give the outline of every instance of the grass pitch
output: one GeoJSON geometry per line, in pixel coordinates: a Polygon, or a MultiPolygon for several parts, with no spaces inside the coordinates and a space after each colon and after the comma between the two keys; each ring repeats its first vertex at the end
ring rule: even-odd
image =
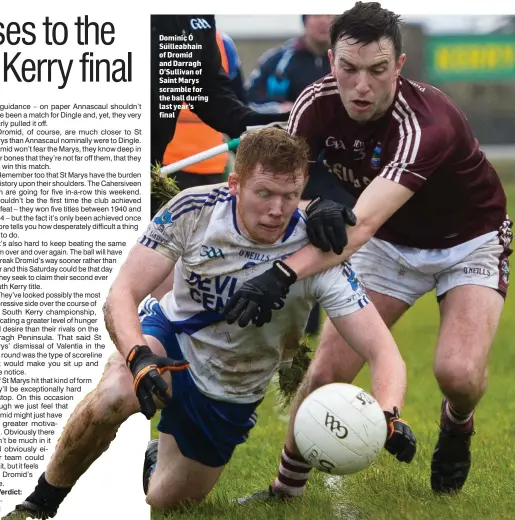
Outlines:
{"type": "MultiPolygon", "coordinates": [[[[290,503],[239,505],[232,500],[266,488],[275,477],[285,433],[287,417],[281,414],[273,385],[258,411],[259,419],[247,443],[239,447],[216,487],[205,502],[170,514],[154,513],[152,519],[179,518],[185,520],[227,519],[236,520],[306,520],[317,519],[376,520],[389,519],[428,520],[515,519],[515,296],[512,289],[508,297],[492,352],[489,368],[489,388],[476,413],[476,434],[472,440],[473,466],[468,480],[462,492],[456,497],[438,497],[431,492],[429,481],[431,454],[437,439],[439,412],[441,396],[432,373],[433,352],[437,334],[438,312],[434,294],[425,295],[392,330],[408,366],[408,391],[403,415],[413,428],[418,440],[418,451],[412,465],[400,464],[384,450],[374,465],[360,473],[346,477],[331,477],[313,469],[305,496],[290,503]]],[[[515,215],[515,184],[507,187],[510,215],[515,215]]],[[[365,368],[354,383],[369,390],[368,372],[365,368]]]]}

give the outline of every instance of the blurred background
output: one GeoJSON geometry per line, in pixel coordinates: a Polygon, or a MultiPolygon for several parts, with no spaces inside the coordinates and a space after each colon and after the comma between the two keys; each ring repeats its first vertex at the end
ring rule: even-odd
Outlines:
{"type": "MultiPolygon", "coordinates": [[[[404,49],[408,57],[402,73],[408,78],[432,84],[451,96],[465,112],[483,148],[490,152],[490,156],[515,159],[515,16],[404,16],[404,49]]],[[[253,16],[249,15],[217,15],[217,27],[228,34],[234,40],[241,62],[242,73],[247,82],[259,59],[265,52],[282,45],[291,38],[303,37],[306,29],[302,15],[253,16]]]]}

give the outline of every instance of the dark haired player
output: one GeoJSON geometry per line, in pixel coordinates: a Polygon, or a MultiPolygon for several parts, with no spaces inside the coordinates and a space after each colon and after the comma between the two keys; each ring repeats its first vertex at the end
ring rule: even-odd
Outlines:
{"type": "MultiPolygon", "coordinates": [[[[431,488],[438,493],[459,492],[466,480],[471,464],[470,442],[474,429],[474,410],[485,392],[488,357],[507,293],[512,223],[506,213],[506,197],[498,175],[481,150],[462,111],[438,88],[405,79],[400,73],[404,62],[399,16],[374,3],[360,3],[334,19],[331,31],[331,74],[307,87],[296,101],[289,119],[289,133],[306,138],[314,162],[322,152],[328,170],[358,199],[354,208],[357,223],[345,229],[347,209],[335,201],[314,199],[307,208],[310,243],[285,261],[288,277],[280,276],[274,268],[248,281],[233,297],[224,311],[230,324],[237,320],[242,327],[285,298],[290,284],[352,257],[352,265],[387,325],[392,326],[421,296],[435,289],[441,318],[434,360],[434,373],[443,395],[439,437],[431,461],[431,488]]],[[[316,356],[292,405],[291,419],[277,477],[270,490],[253,496],[295,496],[301,494],[306,484],[310,467],[299,455],[293,439],[293,418],[304,397],[321,385],[337,381],[352,382],[364,363],[326,322],[316,356]]]]}

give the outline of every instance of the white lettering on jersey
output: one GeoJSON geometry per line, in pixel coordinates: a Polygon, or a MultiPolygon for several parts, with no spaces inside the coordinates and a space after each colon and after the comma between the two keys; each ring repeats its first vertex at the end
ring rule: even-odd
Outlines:
{"type": "Polygon", "coordinates": [[[350,168],[348,168],[344,165],[340,163],[336,163],[330,164],[324,159],[324,164],[330,172],[337,176],[341,181],[350,183],[356,188],[361,188],[371,183],[371,179],[365,176],[361,180],[357,177],[354,176],[354,171],[350,168]]]}
{"type": "Polygon", "coordinates": [[[325,142],[325,146],[329,148],[334,148],[337,150],[345,150],[346,148],[344,143],[343,140],[336,139],[336,138],[332,136],[328,136],[325,142]]]}

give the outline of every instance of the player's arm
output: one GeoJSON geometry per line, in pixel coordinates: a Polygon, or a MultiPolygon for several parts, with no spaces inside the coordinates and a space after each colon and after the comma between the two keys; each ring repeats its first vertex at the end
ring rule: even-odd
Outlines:
{"type": "MultiPolygon", "coordinates": [[[[339,221],[333,226],[327,223],[328,218],[327,211],[323,210],[324,214],[317,218],[316,207],[309,213],[307,231],[311,243],[292,255],[285,262],[296,274],[298,279],[302,279],[341,263],[346,260],[372,238],[378,229],[400,208],[413,196],[414,192],[405,186],[377,176],[359,197],[353,210],[356,220],[355,226],[346,226],[347,244],[341,254],[331,252],[329,242],[336,239],[338,232],[339,221]],[[326,243],[326,253],[312,244],[326,243]]],[[[335,209],[335,213],[342,210],[335,209]]]]}
{"type": "MultiPolygon", "coordinates": [[[[379,176],[373,180],[360,196],[354,208],[356,222],[354,226],[342,225],[342,221],[347,220],[343,215],[350,214],[348,209],[333,201],[313,201],[307,208],[307,233],[311,244],[298,251],[283,262],[276,261],[273,267],[260,275],[247,281],[231,298],[223,311],[228,323],[238,322],[240,326],[257,321],[265,323],[271,319],[271,311],[287,296],[290,285],[303,278],[325,270],[342,262],[363,246],[390,217],[404,205],[438,168],[453,151],[452,145],[453,141],[452,126],[438,120],[432,127],[415,130],[415,145],[407,163],[401,163],[396,159],[404,153],[411,140],[399,139],[397,151],[393,160],[384,167],[379,176]],[[341,235],[345,236],[346,245],[343,251],[335,251],[334,245],[341,246],[341,235]]],[[[304,119],[295,116],[295,106],[288,127],[290,133],[294,133],[304,119]]],[[[304,132],[309,134],[309,122],[303,122],[304,132]]],[[[316,118],[312,122],[316,127],[316,118]]]]}
{"type": "Polygon", "coordinates": [[[141,329],[138,311],[139,304],[168,278],[178,260],[184,253],[197,217],[180,218],[185,206],[191,203],[186,190],[175,197],[164,207],[156,215],[127,257],[110,289],[104,308],[104,314],[106,327],[117,349],[125,359],[134,379],[134,388],[143,414],[149,419],[156,413],[154,396],[164,403],[168,402],[170,395],[168,384],[162,376],[167,371],[185,370],[188,366],[188,362],[184,360],[176,360],[154,354],[147,344],[141,329]]]}
{"type": "Polygon", "coordinates": [[[391,334],[381,318],[375,306],[368,304],[362,309],[347,315],[330,318],[336,329],[356,353],[366,361],[370,367],[372,391],[383,410],[393,412],[395,406],[402,411],[407,383],[406,367],[403,359],[391,334]]]}
{"type": "Polygon", "coordinates": [[[390,332],[375,307],[370,301],[360,283],[356,278],[350,264],[346,263],[314,276],[304,282],[308,294],[313,294],[326,311],[327,315],[339,333],[356,353],[368,363],[370,369],[372,392],[384,411],[388,428],[385,448],[401,461],[408,462],[412,460],[416,450],[416,441],[409,425],[399,418],[399,411],[403,406],[407,383],[406,369],[404,361],[390,332]]]}
{"type": "Polygon", "coordinates": [[[145,297],[163,282],[174,266],[174,261],[148,247],[136,243],[111,286],[104,308],[104,314],[106,327],[114,344],[126,361],[134,380],[134,388],[142,413],[150,420],[157,411],[154,396],[164,403],[168,402],[170,395],[168,384],[162,376],[163,372],[187,369],[188,363],[184,360],[176,360],[154,354],[147,344],[141,330],[138,312],[138,307],[145,297]]]}
{"type": "Polygon", "coordinates": [[[399,412],[403,406],[407,383],[406,366],[391,334],[373,304],[369,304],[354,313],[330,319],[340,334],[357,354],[361,356],[368,364],[370,369],[372,393],[384,411],[387,422],[387,436],[385,444],[385,448],[401,462],[411,462],[416,452],[416,439],[409,425],[399,417],[399,412]]]}
{"type": "Polygon", "coordinates": [[[388,429],[385,447],[401,461],[411,462],[416,450],[416,440],[409,426],[399,418],[398,413],[403,406],[407,384],[406,367],[393,337],[355,275],[350,264],[346,262],[342,265],[316,275],[303,282],[307,294],[313,295],[325,310],[327,315],[339,333],[356,353],[368,363],[370,369],[372,392],[385,413],[388,429]]]}
{"type": "Polygon", "coordinates": [[[143,345],[147,343],[142,335],[138,312],[138,307],[145,297],[155,290],[167,277],[173,269],[175,264],[172,260],[150,248],[137,243],[132,249],[110,288],[104,308],[104,313],[107,329],[115,346],[125,359],[135,345],[143,345]]]}
{"type": "MultiPolygon", "coordinates": [[[[236,322],[243,327],[251,322],[266,323],[271,320],[271,310],[276,303],[286,297],[292,284],[301,279],[326,270],[343,262],[371,238],[379,227],[414,194],[410,190],[388,180],[377,178],[366,188],[353,209],[358,221],[354,226],[347,226],[347,244],[342,254],[322,251],[310,243],[283,261],[276,261],[272,268],[258,276],[247,281],[243,285],[231,298],[222,311],[229,324],[236,322]]],[[[328,201],[334,205],[334,213],[337,224],[330,228],[331,233],[338,234],[343,212],[339,204],[328,201]]],[[[308,226],[316,221],[317,214],[308,210],[308,226]]],[[[323,208],[324,229],[327,231],[328,208],[323,208]]],[[[348,222],[353,213],[345,208],[350,213],[345,218],[348,222]]],[[[308,238],[313,239],[308,231],[308,238]]]]}
{"type": "MultiPolygon", "coordinates": [[[[439,121],[426,126],[417,124],[409,139],[399,138],[394,158],[383,168],[379,176],[372,181],[359,197],[353,210],[357,219],[355,227],[345,227],[348,238],[348,244],[343,252],[333,246],[339,246],[338,238],[343,229],[341,221],[335,220],[333,216],[338,214],[338,209],[332,201],[320,201],[326,205],[318,208],[316,204],[307,208],[307,233],[312,245],[296,253],[285,263],[294,270],[299,279],[337,264],[346,259],[363,246],[390,217],[398,210],[426,183],[428,178],[441,166],[454,151],[454,128],[450,121],[439,121]],[[402,157],[407,162],[401,162],[398,157],[402,157]],[[409,147],[413,141],[413,148],[409,147]]],[[[340,206],[340,211],[347,212],[346,208],[340,206]]]]}

